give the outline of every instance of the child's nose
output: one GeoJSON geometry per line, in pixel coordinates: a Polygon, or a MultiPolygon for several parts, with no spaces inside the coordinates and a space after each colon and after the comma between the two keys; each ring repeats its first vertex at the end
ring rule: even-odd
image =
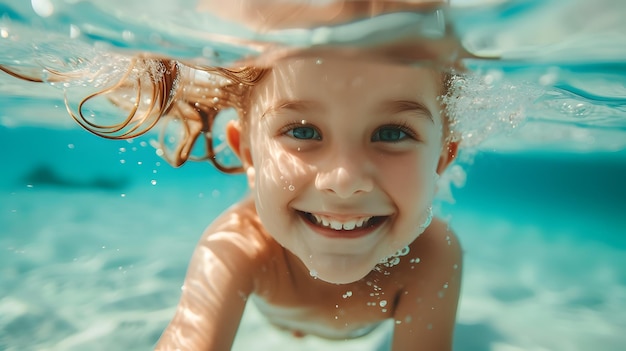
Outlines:
{"type": "Polygon", "coordinates": [[[374,183],[372,176],[371,168],[368,161],[354,153],[335,153],[334,157],[328,158],[325,167],[318,172],[315,183],[318,190],[330,192],[341,198],[348,198],[354,194],[370,192],[373,189],[374,183]]]}

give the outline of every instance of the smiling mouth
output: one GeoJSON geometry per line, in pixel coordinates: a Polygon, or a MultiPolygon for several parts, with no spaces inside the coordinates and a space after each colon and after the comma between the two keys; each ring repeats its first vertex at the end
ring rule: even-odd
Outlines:
{"type": "Polygon", "coordinates": [[[355,217],[348,220],[339,220],[332,217],[301,211],[297,211],[307,222],[315,226],[323,229],[346,232],[372,229],[378,226],[388,218],[388,216],[369,216],[355,217]]]}

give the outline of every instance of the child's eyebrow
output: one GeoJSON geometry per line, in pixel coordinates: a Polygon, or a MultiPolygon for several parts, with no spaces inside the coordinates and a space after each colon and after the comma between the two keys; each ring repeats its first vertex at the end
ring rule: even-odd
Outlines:
{"type": "Polygon", "coordinates": [[[434,122],[433,115],[432,113],[425,105],[420,102],[411,100],[396,100],[392,101],[388,101],[381,104],[379,110],[380,113],[395,114],[405,112],[416,112],[420,116],[424,116],[428,118],[431,122],[434,122]]]}
{"type": "Polygon", "coordinates": [[[261,115],[261,119],[268,115],[273,114],[285,110],[303,113],[304,112],[322,108],[319,104],[313,101],[303,100],[283,100],[271,106],[261,115]]]}

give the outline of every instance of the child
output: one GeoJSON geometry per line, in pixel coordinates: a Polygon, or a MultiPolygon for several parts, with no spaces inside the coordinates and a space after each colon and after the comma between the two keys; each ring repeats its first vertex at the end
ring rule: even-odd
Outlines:
{"type": "Polygon", "coordinates": [[[437,97],[444,93],[442,75],[432,69],[336,58],[303,56],[286,58],[264,70],[218,71],[227,78],[214,108],[236,107],[241,118],[228,124],[226,131],[228,143],[242,161],[251,191],[250,195],[217,218],[202,236],[191,261],[176,314],[159,341],[157,350],[228,350],[231,346],[246,302],[250,296],[270,322],[297,335],[311,334],[334,339],[354,338],[364,334],[386,319],[394,318],[393,350],[450,350],[461,276],[461,252],[454,234],[440,221],[432,218],[431,207],[437,174],[441,174],[456,155],[457,142],[450,139],[447,122],[437,97]]]}
{"type": "Polygon", "coordinates": [[[196,84],[186,84],[178,63],[157,59],[146,84],[143,76],[132,76],[111,90],[119,93],[110,97],[118,106],[129,106],[132,111],[128,119],[109,128],[88,121],[81,112],[82,102],[73,117],[92,132],[106,137],[127,138],[147,131],[159,117],[175,116],[183,122],[184,140],[174,152],[164,154],[177,166],[189,159],[197,138],[206,137],[207,158],[224,171],[232,170],[217,161],[212,146],[211,124],[222,109],[234,108],[240,116],[226,127],[227,142],[241,161],[249,183],[250,195],[219,216],[206,230],[193,253],[175,315],[156,346],[157,350],[230,350],[245,306],[249,297],[270,322],[299,336],[310,334],[331,339],[348,339],[365,335],[386,319],[394,319],[393,350],[450,350],[460,287],[462,259],[459,243],[445,223],[431,217],[436,179],[456,156],[458,141],[452,138],[447,117],[438,98],[445,93],[447,76],[435,68],[398,65],[390,62],[361,60],[328,54],[282,57],[267,68],[210,69],[208,75],[193,73],[196,84]],[[125,104],[119,92],[134,87],[146,88],[152,90],[150,103],[125,104]]]}

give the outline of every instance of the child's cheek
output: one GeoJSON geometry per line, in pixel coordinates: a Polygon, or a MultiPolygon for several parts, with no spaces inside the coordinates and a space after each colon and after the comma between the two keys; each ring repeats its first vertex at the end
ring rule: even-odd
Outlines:
{"type": "Polygon", "coordinates": [[[393,194],[397,201],[403,203],[410,203],[417,207],[421,207],[429,205],[433,198],[435,188],[435,172],[437,163],[436,158],[424,154],[420,155],[410,155],[404,158],[400,157],[394,160],[387,159],[386,164],[377,167],[385,173],[381,175],[380,179],[385,179],[387,191],[393,194]]]}

